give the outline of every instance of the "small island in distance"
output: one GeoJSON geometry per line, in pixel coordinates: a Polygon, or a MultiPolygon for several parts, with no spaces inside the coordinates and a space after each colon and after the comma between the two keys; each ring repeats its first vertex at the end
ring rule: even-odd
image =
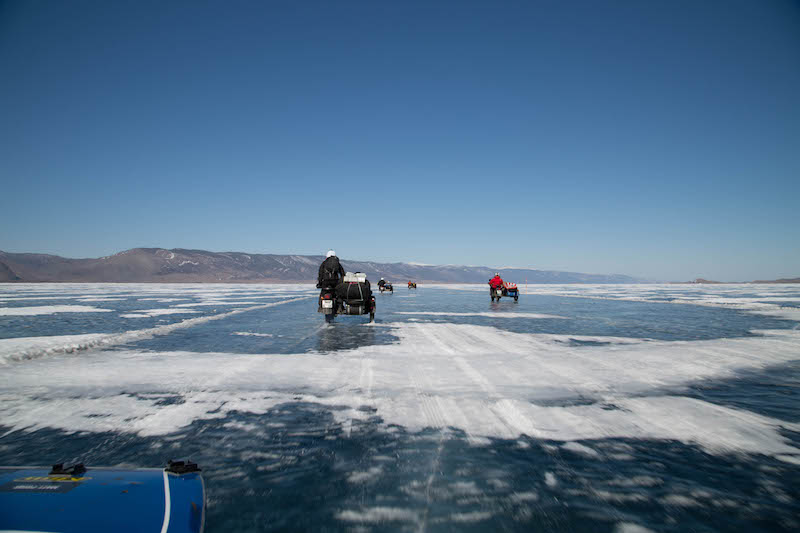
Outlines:
{"type": "Polygon", "coordinates": [[[709,280],[701,278],[698,278],[692,281],[669,282],[672,284],[738,284],[742,283],[763,284],[783,284],[800,283],[800,277],[795,278],[783,278],[775,280],[766,280],[744,281],[721,281],[709,280]]]}

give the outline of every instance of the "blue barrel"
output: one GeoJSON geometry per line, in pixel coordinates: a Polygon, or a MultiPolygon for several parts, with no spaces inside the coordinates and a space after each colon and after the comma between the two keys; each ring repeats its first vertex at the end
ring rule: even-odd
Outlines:
{"type": "Polygon", "coordinates": [[[77,533],[108,532],[201,533],[204,527],[205,507],[205,496],[203,480],[200,471],[182,468],[174,469],[119,469],[113,468],[63,469],[35,467],[0,467],[0,531],[77,533]]]}

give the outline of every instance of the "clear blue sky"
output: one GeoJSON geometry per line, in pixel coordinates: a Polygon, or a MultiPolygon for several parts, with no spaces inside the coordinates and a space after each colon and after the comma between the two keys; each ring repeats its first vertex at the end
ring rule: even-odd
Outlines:
{"type": "Polygon", "coordinates": [[[786,1],[388,2],[0,1],[0,249],[93,258],[137,246],[284,253],[322,253],[329,247],[352,259],[516,266],[600,273],[621,273],[668,280],[702,277],[728,280],[800,276],[800,3],[786,1]]]}

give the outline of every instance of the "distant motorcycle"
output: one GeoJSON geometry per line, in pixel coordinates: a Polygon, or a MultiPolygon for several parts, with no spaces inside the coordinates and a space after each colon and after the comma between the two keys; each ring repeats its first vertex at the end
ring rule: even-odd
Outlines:
{"type": "Polygon", "coordinates": [[[496,301],[499,302],[502,297],[509,297],[513,298],[515,302],[518,302],[519,296],[519,292],[517,287],[515,283],[503,283],[503,285],[499,287],[490,287],[490,296],[492,302],[496,301]]]}
{"type": "Polygon", "coordinates": [[[408,288],[411,289],[416,289],[417,287],[417,283],[409,281],[408,284],[408,288]]]}

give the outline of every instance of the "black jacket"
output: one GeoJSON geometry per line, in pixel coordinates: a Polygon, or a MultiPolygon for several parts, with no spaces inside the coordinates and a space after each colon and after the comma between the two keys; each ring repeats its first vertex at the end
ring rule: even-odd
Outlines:
{"type": "Polygon", "coordinates": [[[338,259],[336,256],[332,256],[325,259],[319,267],[317,288],[328,287],[333,288],[343,279],[345,272],[338,259]]]}

